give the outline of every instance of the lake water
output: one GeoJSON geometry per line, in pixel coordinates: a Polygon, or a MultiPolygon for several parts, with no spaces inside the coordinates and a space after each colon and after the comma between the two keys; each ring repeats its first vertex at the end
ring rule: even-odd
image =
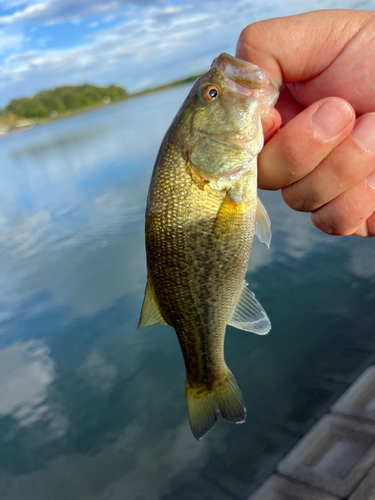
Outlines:
{"type": "Polygon", "coordinates": [[[184,365],[174,330],[160,325],[136,331],[146,278],[143,221],[149,179],[160,140],[189,89],[182,87],[154,94],[1,138],[0,203],[0,494],[1,500],[124,500],[245,499],[285,453],[375,357],[375,241],[353,237],[339,238],[325,235],[312,226],[308,215],[294,212],[284,204],[279,193],[260,193],[272,221],[273,237],[270,250],[256,242],[251,258],[247,280],[269,315],[274,326],[266,338],[228,328],[225,347],[227,363],[236,376],[249,410],[247,423],[233,426],[220,419],[211,433],[198,443],[190,432],[184,398],[184,365]]]}

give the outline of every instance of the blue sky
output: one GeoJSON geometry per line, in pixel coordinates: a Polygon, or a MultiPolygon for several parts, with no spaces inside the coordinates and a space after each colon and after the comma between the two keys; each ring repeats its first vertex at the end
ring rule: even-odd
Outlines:
{"type": "Polygon", "coordinates": [[[266,0],[256,1],[250,0],[49,0],[0,0],[0,106],[7,104],[11,98],[32,95],[40,90],[66,84],[81,84],[87,82],[102,86],[114,83],[133,91],[206,70],[215,55],[223,51],[233,53],[239,33],[249,23],[266,18],[292,14],[323,8],[374,8],[375,0],[356,1],[350,0],[266,0]]]}

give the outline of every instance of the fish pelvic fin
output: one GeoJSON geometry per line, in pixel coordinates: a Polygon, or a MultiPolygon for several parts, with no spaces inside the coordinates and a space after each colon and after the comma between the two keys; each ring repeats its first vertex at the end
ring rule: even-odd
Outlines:
{"type": "Polygon", "coordinates": [[[267,211],[258,196],[258,200],[256,216],[256,236],[258,237],[259,241],[266,244],[269,249],[270,246],[271,239],[272,235],[271,228],[271,223],[267,211]]]}
{"type": "Polygon", "coordinates": [[[161,314],[155,298],[154,293],[149,281],[147,282],[144,299],[137,329],[152,325],[161,324],[167,324],[161,314]]]}
{"type": "Polygon", "coordinates": [[[241,292],[232,316],[228,324],[238,329],[254,333],[260,335],[265,335],[270,331],[271,327],[270,321],[264,309],[255,297],[254,293],[248,289],[245,281],[244,280],[241,292]]]}
{"type": "Polygon", "coordinates": [[[202,439],[212,428],[215,424],[219,414],[230,423],[244,423],[246,419],[246,410],[242,395],[234,377],[230,370],[226,368],[226,375],[220,380],[215,382],[209,387],[203,384],[191,385],[187,380],[186,387],[186,399],[189,417],[190,425],[194,437],[198,440],[202,439]]]}

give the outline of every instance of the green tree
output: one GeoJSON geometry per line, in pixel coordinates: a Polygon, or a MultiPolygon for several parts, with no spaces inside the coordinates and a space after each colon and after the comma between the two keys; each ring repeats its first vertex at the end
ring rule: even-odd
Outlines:
{"type": "Polygon", "coordinates": [[[64,101],[62,99],[58,98],[56,100],[56,111],[59,113],[64,113],[66,111],[66,107],[64,101]]]}
{"type": "Polygon", "coordinates": [[[14,99],[6,106],[5,110],[14,113],[17,117],[34,118],[42,118],[50,116],[52,112],[63,113],[69,111],[76,111],[83,108],[102,104],[104,99],[109,97],[112,102],[126,98],[128,94],[123,88],[112,85],[106,88],[97,87],[89,84],[85,84],[80,86],[68,86],[58,87],[52,90],[41,91],[31,98],[24,98],[14,99]]]}

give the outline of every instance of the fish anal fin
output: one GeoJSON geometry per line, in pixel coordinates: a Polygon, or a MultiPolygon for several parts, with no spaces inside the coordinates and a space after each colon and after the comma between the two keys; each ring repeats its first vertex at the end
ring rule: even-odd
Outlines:
{"type": "Polygon", "coordinates": [[[241,330],[248,331],[256,334],[263,335],[267,334],[271,328],[271,323],[264,309],[255,297],[254,293],[249,290],[244,280],[243,286],[229,325],[241,330]]]}
{"type": "Polygon", "coordinates": [[[265,243],[269,249],[272,235],[271,230],[271,223],[267,212],[260,199],[258,198],[257,210],[256,215],[256,234],[260,242],[265,243]]]}
{"type": "Polygon", "coordinates": [[[195,385],[190,385],[188,380],[186,386],[186,399],[189,417],[190,425],[194,437],[198,440],[202,439],[212,428],[216,422],[219,414],[228,421],[232,423],[243,423],[246,419],[246,410],[242,396],[234,377],[230,371],[226,368],[226,373],[223,378],[215,382],[208,387],[202,384],[195,385]]]}
{"type": "Polygon", "coordinates": [[[154,294],[152,287],[148,280],[147,282],[144,299],[137,329],[152,325],[161,324],[167,324],[163,318],[161,314],[155,299],[154,294]]]}

